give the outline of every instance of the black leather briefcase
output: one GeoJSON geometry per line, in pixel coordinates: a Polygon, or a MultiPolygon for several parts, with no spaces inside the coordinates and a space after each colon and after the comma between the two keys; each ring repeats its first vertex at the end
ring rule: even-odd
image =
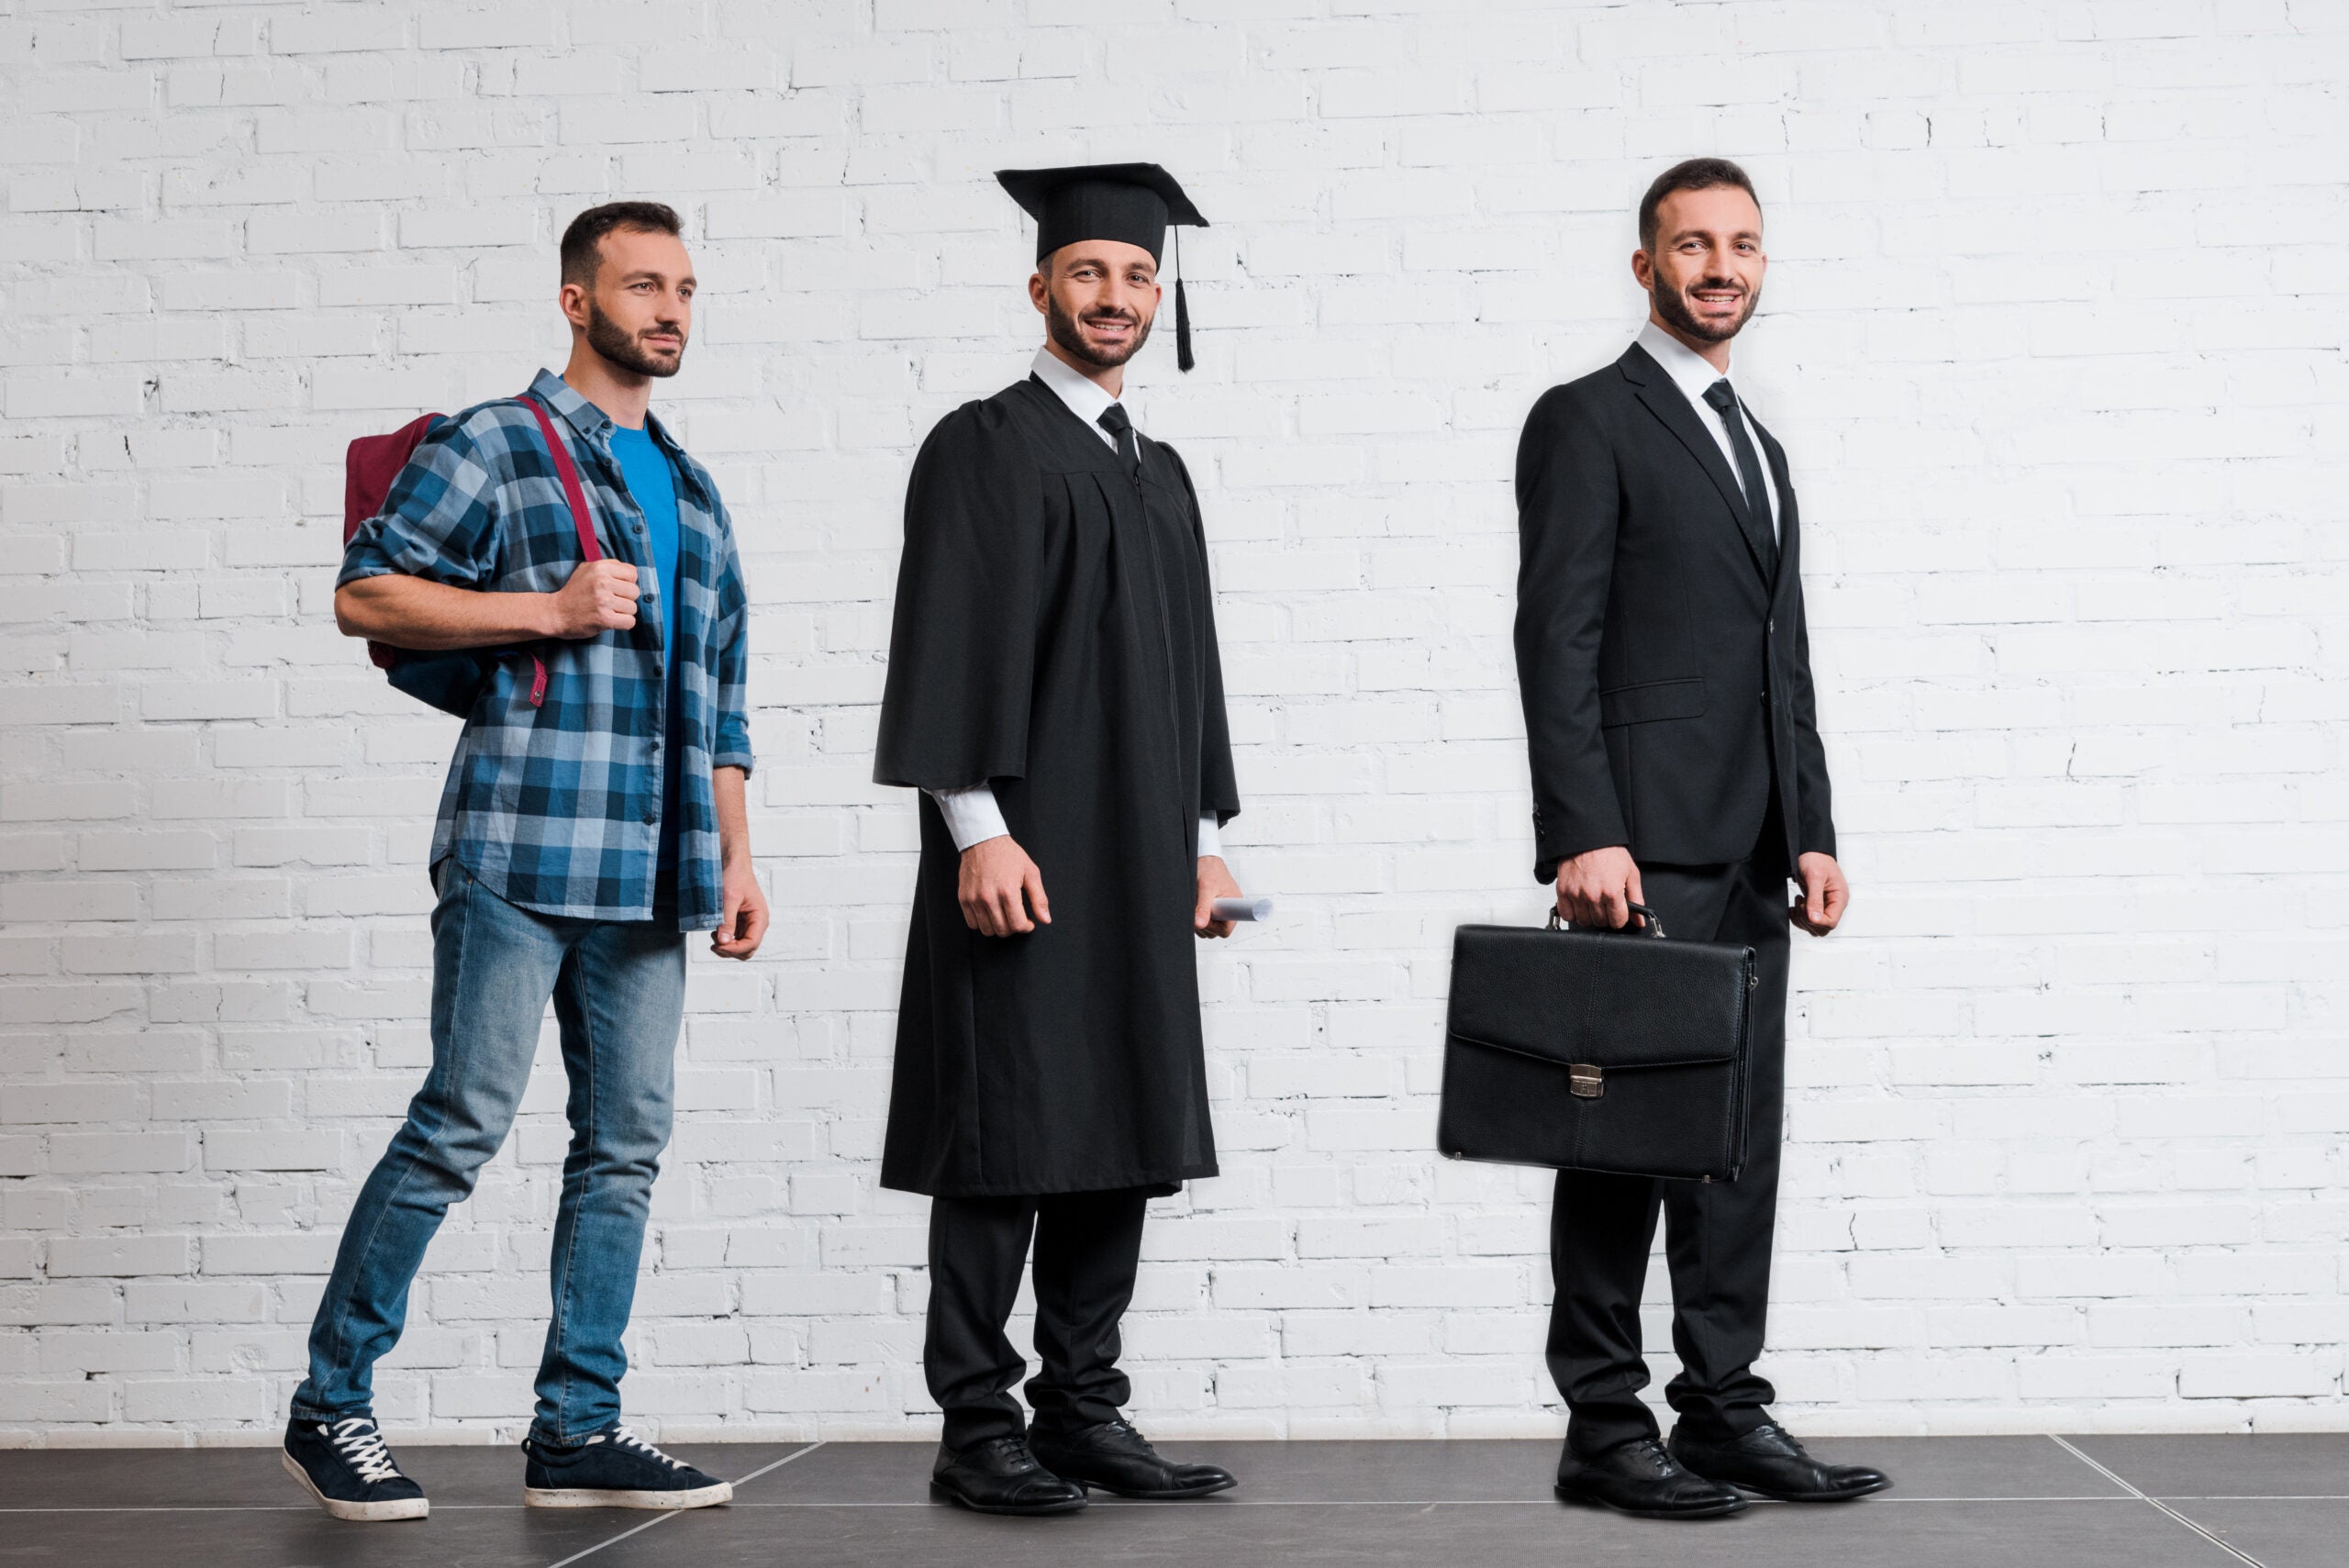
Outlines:
{"type": "Polygon", "coordinates": [[[1464,926],[1456,929],[1438,1140],[1442,1152],[1456,1158],[1698,1180],[1734,1179],[1747,1156],[1752,1006],[1758,978],[1757,954],[1750,947],[1667,940],[1653,912],[1633,905],[1647,925],[1615,933],[1552,928],[1464,926]]]}

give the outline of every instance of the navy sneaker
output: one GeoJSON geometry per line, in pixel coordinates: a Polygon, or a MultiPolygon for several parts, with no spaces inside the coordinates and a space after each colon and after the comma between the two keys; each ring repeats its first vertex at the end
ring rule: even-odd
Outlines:
{"type": "Polygon", "coordinates": [[[644,1509],[689,1509],[728,1503],[732,1497],[731,1485],[665,1453],[617,1423],[570,1446],[556,1446],[531,1434],[521,1445],[527,1457],[525,1505],[536,1507],[617,1507],[644,1509]]]}
{"type": "Polygon", "coordinates": [[[384,1443],[379,1428],[371,1417],[354,1416],[321,1420],[295,1417],[289,1420],[282,1457],[283,1467],[335,1518],[357,1521],[381,1521],[427,1518],[429,1504],[418,1485],[400,1471],[384,1443]]]}

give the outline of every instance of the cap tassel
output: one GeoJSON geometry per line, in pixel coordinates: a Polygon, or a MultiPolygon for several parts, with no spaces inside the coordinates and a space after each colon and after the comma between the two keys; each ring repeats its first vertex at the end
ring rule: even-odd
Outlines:
{"type": "Polygon", "coordinates": [[[1180,228],[1178,225],[1174,230],[1174,247],[1177,275],[1174,289],[1176,350],[1178,371],[1189,373],[1195,365],[1187,304],[1179,256],[1180,228]]]}

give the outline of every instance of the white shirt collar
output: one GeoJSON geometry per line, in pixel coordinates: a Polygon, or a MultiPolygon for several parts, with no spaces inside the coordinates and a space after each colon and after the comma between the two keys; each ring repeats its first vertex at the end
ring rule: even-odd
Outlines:
{"type": "Polygon", "coordinates": [[[1715,383],[1730,375],[1727,370],[1716,370],[1709,361],[1651,320],[1644,325],[1636,340],[1660,364],[1692,406],[1704,406],[1704,393],[1715,383]]]}
{"type": "MultiPolygon", "coordinates": [[[[1735,473],[1737,461],[1728,424],[1704,399],[1704,391],[1728,375],[1650,320],[1640,333],[1636,342],[1655,359],[1675,384],[1712,437],[1742,493],[1745,480],[1735,473]]],[[[1765,462],[1763,466],[1763,480],[1774,532],[1778,527],[1779,498],[1776,481],[1765,462]]],[[[1740,400],[1739,421],[1750,433],[1753,428],[1751,417],[1744,412],[1740,400]]]]}
{"type": "Polygon", "coordinates": [[[1111,396],[1099,384],[1071,367],[1052,352],[1048,346],[1039,350],[1031,364],[1031,372],[1108,444],[1115,448],[1116,438],[1097,423],[1101,414],[1121,400],[1111,396]]]}

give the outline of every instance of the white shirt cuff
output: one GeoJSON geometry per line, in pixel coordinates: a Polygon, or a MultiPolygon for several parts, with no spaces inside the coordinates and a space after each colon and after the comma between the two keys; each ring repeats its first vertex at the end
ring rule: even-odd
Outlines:
{"type": "MultiPolygon", "coordinates": [[[[1009,829],[989,784],[984,784],[959,789],[926,791],[939,806],[958,851],[995,837],[1008,835],[1009,829]]],[[[1221,857],[1219,823],[1214,813],[1203,813],[1199,818],[1197,855],[1221,857]]]]}
{"type": "Polygon", "coordinates": [[[1008,828],[990,785],[984,783],[960,789],[926,791],[938,805],[959,852],[992,838],[1008,835],[1008,828]]]}

